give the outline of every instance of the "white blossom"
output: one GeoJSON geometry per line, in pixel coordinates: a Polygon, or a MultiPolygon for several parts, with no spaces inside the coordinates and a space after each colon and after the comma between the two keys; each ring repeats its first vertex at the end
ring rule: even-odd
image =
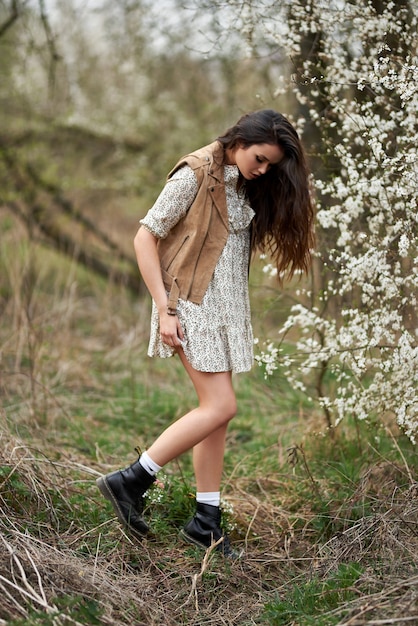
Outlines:
{"type": "MultiPolygon", "coordinates": [[[[416,327],[418,282],[418,165],[417,154],[418,68],[414,59],[402,55],[402,50],[415,50],[418,5],[410,2],[408,20],[389,1],[378,14],[370,3],[349,3],[344,0],[334,3],[311,3],[308,22],[304,2],[294,0],[288,30],[293,54],[297,55],[302,37],[296,26],[303,19],[309,33],[321,33],[321,52],[326,60],[324,75],[319,76],[309,57],[303,60],[304,85],[294,82],[295,95],[310,113],[310,124],[315,123],[325,140],[329,131],[328,156],[340,161],[335,176],[316,177],[315,184],[318,205],[317,218],[320,238],[328,244],[320,245],[316,257],[322,269],[321,289],[319,293],[300,288],[294,294],[298,300],[279,332],[278,341],[284,341],[290,331],[298,337],[290,356],[270,342],[257,356],[258,363],[265,366],[266,375],[272,375],[279,367],[294,388],[312,395],[323,367],[333,374],[333,385],[323,388],[317,399],[320,406],[332,413],[335,425],[351,414],[360,419],[393,415],[399,425],[413,442],[418,436],[418,331],[416,327]],[[332,115],[329,124],[317,105],[319,92],[325,92],[332,115]],[[387,45],[389,38],[400,45],[387,45]]],[[[285,45],[281,32],[275,34],[277,43],[285,45]]],[[[272,275],[266,258],[266,275],[272,275]]],[[[299,123],[300,131],[309,125],[299,123]]]]}

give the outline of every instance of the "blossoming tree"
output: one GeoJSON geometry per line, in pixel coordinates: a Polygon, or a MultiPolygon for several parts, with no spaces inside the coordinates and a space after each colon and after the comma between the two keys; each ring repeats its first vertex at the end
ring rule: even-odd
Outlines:
{"type": "Polygon", "coordinates": [[[285,44],[294,69],[294,91],[300,106],[299,126],[302,132],[307,122],[315,126],[322,165],[315,159],[315,185],[317,198],[318,244],[313,282],[300,291],[300,302],[294,305],[280,333],[283,340],[290,329],[299,328],[296,350],[286,356],[280,343],[268,343],[257,358],[269,374],[280,367],[295,387],[311,392],[314,387],[330,427],[349,415],[362,419],[394,416],[401,429],[415,442],[418,431],[418,385],[417,308],[418,266],[417,157],[418,131],[417,2],[337,1],[326,2],[300,1],[280,4],[287,9],[286,27],[271,34],[281,46],[285,44]]]}

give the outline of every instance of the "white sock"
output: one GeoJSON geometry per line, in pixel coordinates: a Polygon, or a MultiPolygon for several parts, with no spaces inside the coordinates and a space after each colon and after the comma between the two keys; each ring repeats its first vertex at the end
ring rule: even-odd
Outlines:
{"type": "Polygon", "coordinates": [[[196,495],[196,502],[198,502],[202,504],[206,504],[219,507],[220,503],[220,492],[197,492],[196,495]]]}
{"type": "Polygon", "coordinates": [[[157,472],[161,469],[161,466],[160,466],[152,460],[147,451],[143,452],[139,460],[139,462],[144,469],[152,476],[155,476],[157,472]]]}

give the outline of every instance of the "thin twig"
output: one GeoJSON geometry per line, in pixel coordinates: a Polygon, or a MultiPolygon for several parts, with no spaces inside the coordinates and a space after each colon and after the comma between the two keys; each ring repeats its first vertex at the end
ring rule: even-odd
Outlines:
{"type": "Polygon", "coordinates": [[[195,605],[196,613],[199,613],[199,607],[197,589],[197,584],[202,578],[208,566],[210,556],[219,544],[223,541],[223,537],[221,537],[206,550],[201,566],[201,571],[197,574],[193,575],[192,580],[192,586],[188,597],[186,601],[181,605],[180,609],[187,605],[190,601],[193,596],[195,597],[195,605]]]}
{"type": "Polygon", "coordinates": [[[93,585],[95,583],[95,579],[97,567],[97,564],[99,552],[101,537],[102,536],[100,532],[99,534],[95,557],[93,571],[92,581],[93,585]]]}

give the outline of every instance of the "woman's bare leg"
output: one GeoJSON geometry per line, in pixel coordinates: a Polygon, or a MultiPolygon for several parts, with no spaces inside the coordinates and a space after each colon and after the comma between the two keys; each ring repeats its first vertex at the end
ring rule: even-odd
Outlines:
{"type": "Polygon", "coordinates": [[[225,424],[207,437],[193,448],[193,464],[196,482],[196,492],[216,492],[220,490],[223,469],[225,446],[226,435],[228,424],[225,424]]]}
{"type": "Polygon", "coordinates": [[[162,466],[193,447],[193,459],[197,491],[219,491],[223,467],[226,434],[228,423],[234,416],[236,412],[236,401],[233,389],[231,372],[212,373],[200,372],[191,367],[180,349],[179,356],[195,388],[200,405],[182,417],[166,429],[157,439],[147,451],[151,458],[157,463],[162,466]]]}

